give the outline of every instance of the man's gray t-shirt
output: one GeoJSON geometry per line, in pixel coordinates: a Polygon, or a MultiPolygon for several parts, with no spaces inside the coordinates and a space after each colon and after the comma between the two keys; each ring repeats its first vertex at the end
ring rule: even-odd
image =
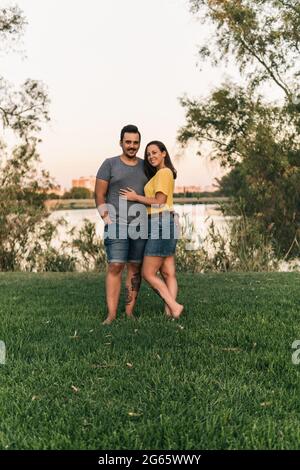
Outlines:
{"type": "Polygon", "coordinates": [[[148,181],[148,180],[144,172],[144,164],[143,160],[139,158],[137,159],[138,163],[136,165],[132,166],[125,164],[121,159],[119,155],[105,160],[100,167],[95,178],[105,180],[109,182],[108,191],[106,195],[106,203],[113,206],[115,209],[115,215],[113,212],[109,206],[108,206],[110,218],[114,222],[116,221],[121,224],[128,224],[140,214],[127,216],[131,206],[138,203],[120,199],[119,190],[129,187],[135,190],[137,194],[144,195],[144,187],[148,181]]]}

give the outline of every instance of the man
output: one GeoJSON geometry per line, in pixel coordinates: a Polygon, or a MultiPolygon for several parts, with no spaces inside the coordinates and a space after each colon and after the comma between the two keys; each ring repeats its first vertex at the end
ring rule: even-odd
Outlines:
{"type": "Polygon", "coordinates": [[[129,225],[135,220],[130,209],[133,204],[121,199],[119,193],[120,189],[129,187],[134,189],[139,195],[144,195],[144,187],[148,180],[144,172],[144,161],[136,156],[139,149],[141,136],[137,126],[127,125],[121,130],[120,145],[122,149],[122,154],[105,160],[99,169],[96,177],[95,194],[95,201],[100,214],[105,224],[104,233],[104,241],[108,262],[108,267],[106,277],[106,298],[108,310],[108,315],[103,324],[110,324],[116,317],[121,288],[122,275],[125,265],[127,265],[126,290],[126,316],[132,317],[141,281],[141,268],[146,239],[141,237],[134,239],[130,235],[129,225]]]}

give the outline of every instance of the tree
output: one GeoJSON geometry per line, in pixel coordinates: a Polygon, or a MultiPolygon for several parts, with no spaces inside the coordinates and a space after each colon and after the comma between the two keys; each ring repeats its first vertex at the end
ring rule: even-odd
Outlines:
{"type": "Polygon", "coordinates": [[[252,218],[262,234],[271,234],[277,255],[299,255],[300,193],[300,102],[297,84],[300,73],[298,57],[300,50],[300,6],[297,1],[268,0],[264,1],[236,0],[190,0],[192,12],[212,24],[214,33],[200,49],[202,60],[209,59],[215,66],[228,59],[234,60],[245,85],[239,86],[230,82],[215,90],[206,99],[196,100],[182,98],[181,102],[186,110],[186,125],[180,129],[178,138],[183,145],[193,139],[199,142],[209,141],[213,144],[212,157],[220,160],[223,165],[232,171],[219,182],[222,191],[229,182],[234,194],[234,200],[229,210],[239,215],[242,210],[247,217],[252,218]],[[276,102],[267,96],[270,89],[280,90],[280,99],[276,102]]]}
{"type": "MultiPolygon", "coordinates": [[[[48,216],[44,203],[46,193],[52,186],[52,181],[48,172],[39,170],[38,166],[39,158],[37,147],[39,142],[38,133],[42,122],[49,120],[48,109],[49,100],[44,85],[38,81],[27,79],[19,90],[15,90],[4,78],[0,76],[0,120],[2,131],[0,137],[0,270],[11,270],[20,269],[34,248],[34,240],[48,216]],[[14,134],[15,144],[12,150],[8,150],[4,138],[4,130],[9,130],[14,134]]],[[[0,37],[3,47],[10,49],[23,33],[26,22],[21,10],[16,6],[0,10],[0,37]]]]}
{"type": "Polygon", "coordinates": [[[72,187],[70,191],[66,192],[63,196],[64,199],[89,199],[92,197],[92,193],[89,189],[82,187],[72,187]]]}

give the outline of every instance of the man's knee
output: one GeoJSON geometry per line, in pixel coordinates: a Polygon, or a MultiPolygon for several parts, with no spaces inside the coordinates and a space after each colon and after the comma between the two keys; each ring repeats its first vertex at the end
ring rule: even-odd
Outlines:
{"type": "Polygon", "coordinates": [[[116,275],[121,274],[124,269],[125,265],[125,263],[109,263],[108,268],[108,273],[116,275]]]}

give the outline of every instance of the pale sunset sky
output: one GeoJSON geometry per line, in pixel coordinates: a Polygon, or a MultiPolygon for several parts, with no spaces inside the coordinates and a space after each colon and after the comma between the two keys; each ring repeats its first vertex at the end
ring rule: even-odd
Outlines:
{"type": "MultiPolygon", "coordinates": [[[[142,143],[139,156],[143,157],[144,148],[147,142],[154,139],[162,140],[167,146],[178,171],[177,185],[209,185],[221,174],[217,162],[209,163],[208,159],[196,155],[197,149],[194,145],[179,157],[180,149],[176,141],[177,130],[185,123],[185,115],[178,98],[185,94],[191,97],[204,97],[229,76],[226,68],[213,69],[208,65],[197,67],[198,58],[197,49],[209,32],[189,11],[189,2],[185,0],[19,0],[15,1],[24,12],[28,22],[22,45],[25,54],[12,53],[0,55],[1,75],[17,84],[28,78],[42,80],[47,86],[51,103],[50,109],[51,121],[43,127],[41,136],[43,141],[39,148],[42,159],[42,164],[63,187],[70,188],[72,178],[94,175],[105,158],[120,154],[119,139],[120,129],[127,124],[137,124],[142,134],[142,143]]],[[[3,7],[15,2],[0,2],[3,7]]]]}

